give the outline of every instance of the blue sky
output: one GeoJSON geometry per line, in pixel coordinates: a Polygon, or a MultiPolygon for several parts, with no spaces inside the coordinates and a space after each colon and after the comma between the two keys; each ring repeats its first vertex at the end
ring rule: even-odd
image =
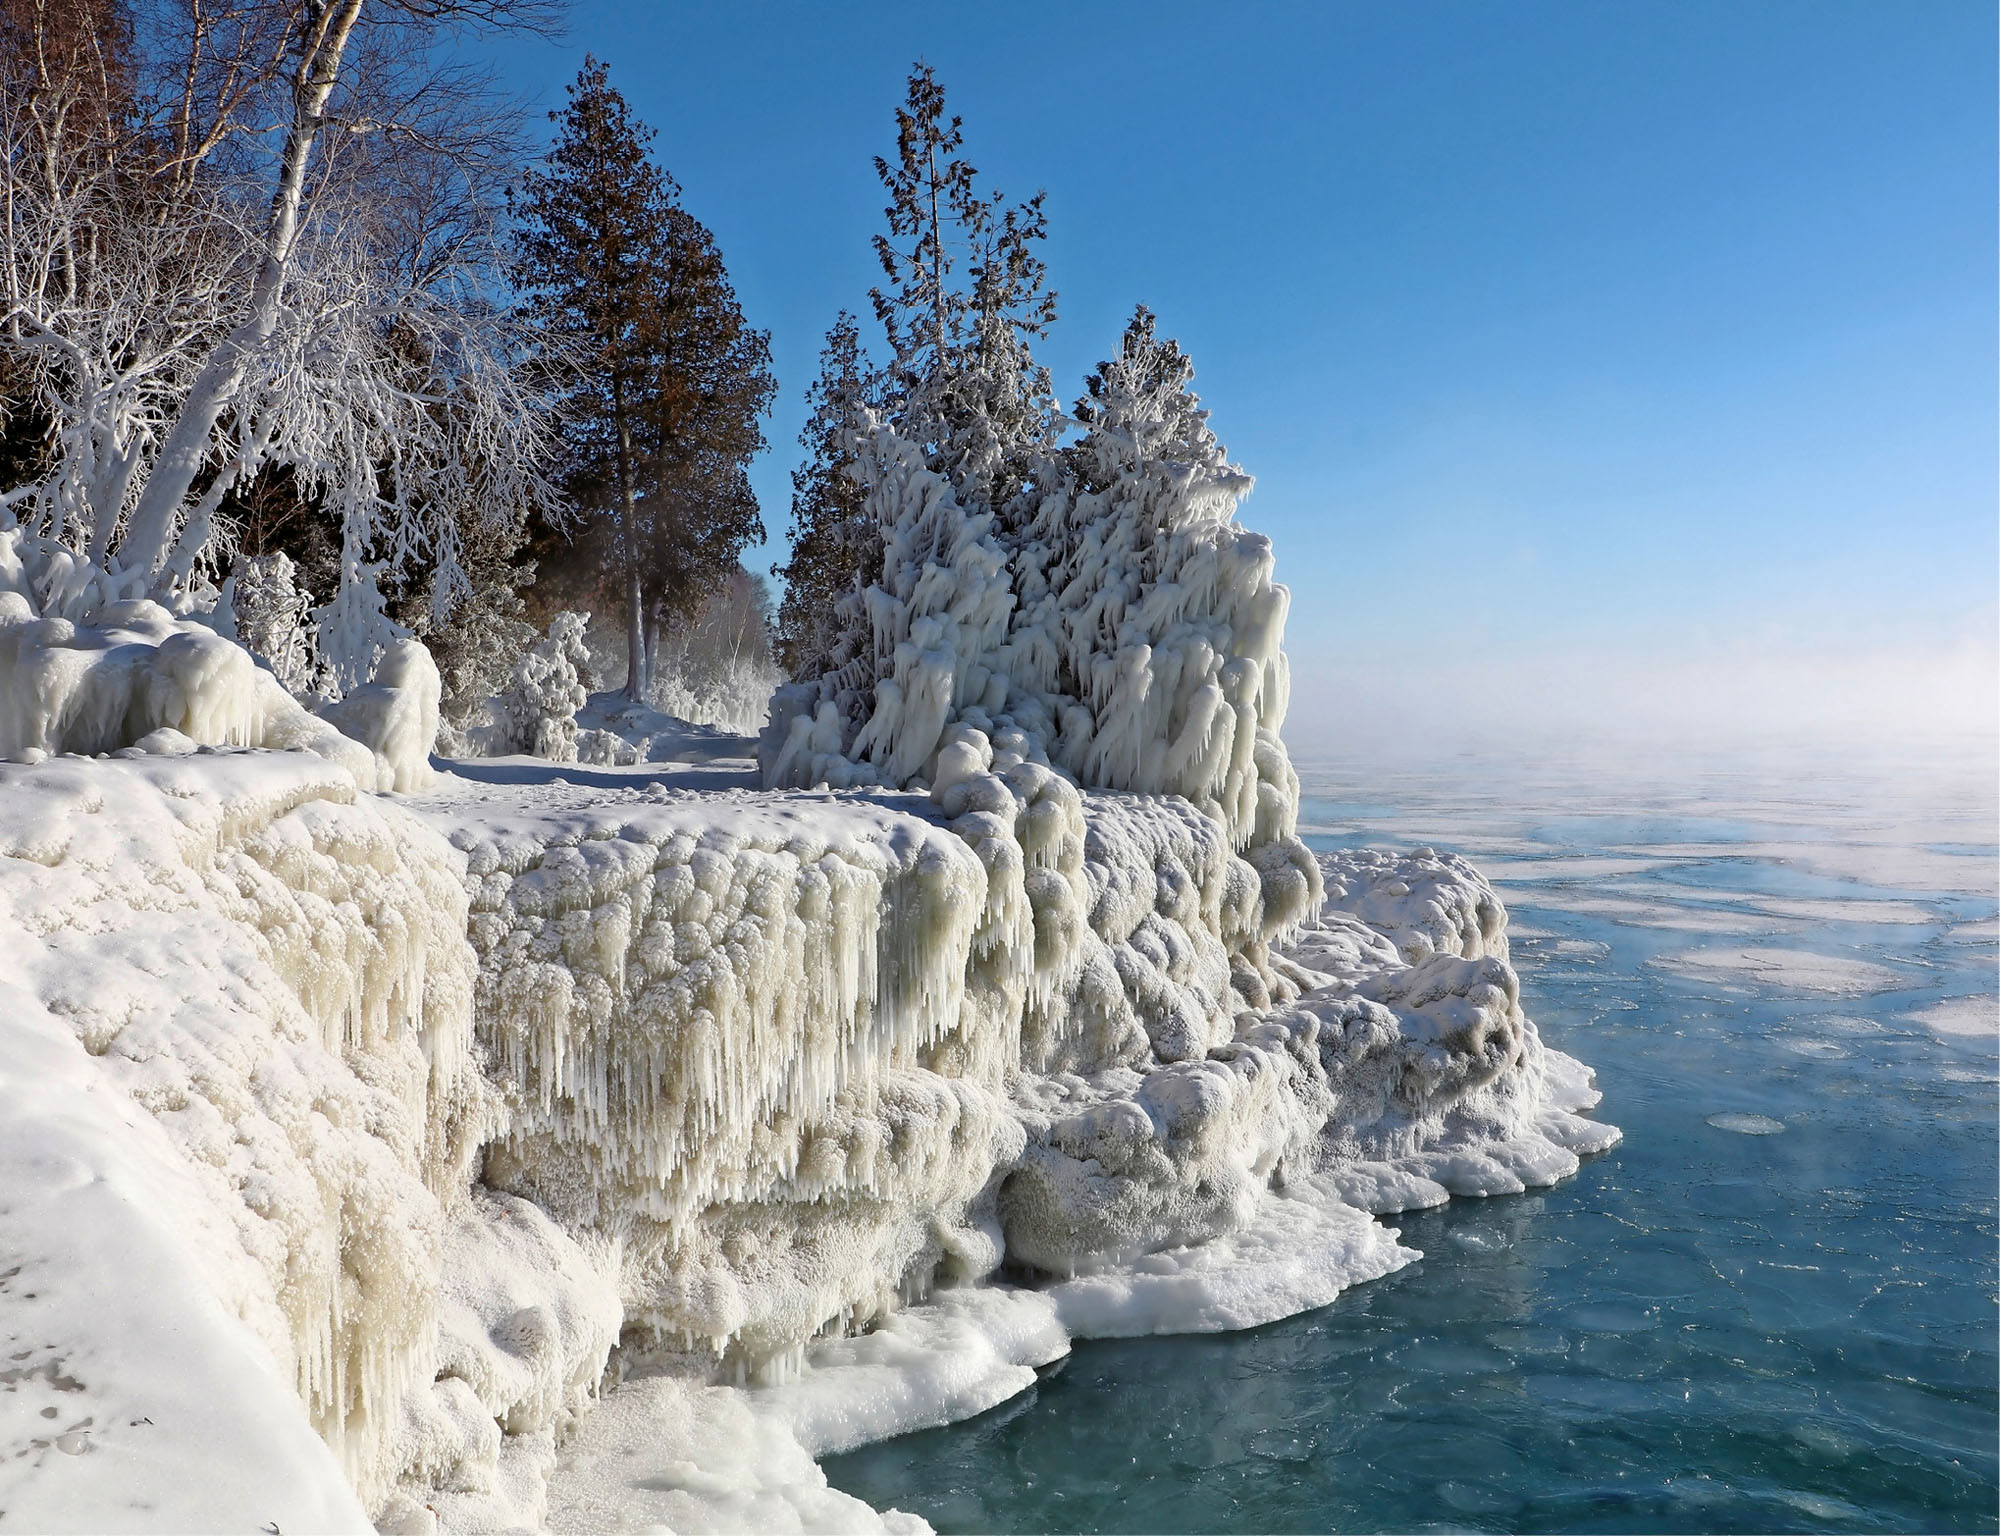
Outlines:
{"type": "Polygon", "coordinates": [[[1996,19],[1985,3],[1578,3],[1565,4],[579,5],[564,40],[500,43],[504,80],[553,106],[587,50],[606,58],[696,215],[715,231],[752,321],[770,328],[782,395],[756,481],[780,557],[801,398],[825,327],[842,305],[864,313],[883,198],[870,162],[893,146],[892,114],[914,57],[936,66],[984,183],[1017,195],[1046,188],[1062,320],[1044,354],[1067,401],[1141,300],[1192,353],[1215,428],[1259,484],[1240,515],[1274,537],[1294,597],[1295,737],[1349,720],[1406,730],[1517,716],[1566,726],[1641,715],[1760,728],[1791,713],[1871,731],[1951,715],[1990,731],[1996,592],[1996,19]]]}

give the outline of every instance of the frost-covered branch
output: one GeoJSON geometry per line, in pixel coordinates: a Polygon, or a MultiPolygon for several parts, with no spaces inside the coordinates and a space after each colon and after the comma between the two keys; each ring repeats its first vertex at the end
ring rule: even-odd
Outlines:
{"type": "MultiPolygon", "coordinates": [[[[0,136],[9,238],[0,349],[18,411],[47,428],[48,468],[32,485],[5,487],[8,507],[29,533],[75,550],[95,573],[79,590],[80,611],[141,594],[189,607],[231,545],[228,504],[272,472],[340,520],[342,583],[370,590],[334,592],[322,625],[337,688],[362,682],[394,627],[383,616],[378,574],[434,561],[433,601],[446,606],[466,589],[458,531],[467,506],[504,519],[559,503],[547,469],[552,440],[536,339],[497,302],[504,174],[519,144],[493,120],[478,74],[428,63],[427,35],[446,20],[498,18],[508,7],[357,0],[191,0],[178,33],[158,8],[140,8],[144,48],[129,25],[76,29],[51,0],[29,0],[0,41],[0,136]],[[353,138],[336,130],[354,120],[398,121],[404,131],[353,138]],[[107,95],[99,83],[119,69],[124,83],[107,95]]],[[[104,0],[82,0],[81,11],[130,20],[104,0]]]]}

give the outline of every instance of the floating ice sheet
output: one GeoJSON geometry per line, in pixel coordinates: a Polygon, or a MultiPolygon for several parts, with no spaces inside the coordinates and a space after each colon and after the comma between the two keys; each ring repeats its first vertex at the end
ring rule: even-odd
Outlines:
{"type": "Polygon", "coordinates": [[[1905,1015],[1941,1034],[1992,1038],[2000,1033],[2000,995],[1988,992],[1946,999],[1905,1015]]]}
{"type": "Polygon", "coordinates": [[[1783,1121],[1759,1114],[1734,1112],[1724,1112],[1706,1116],[1706,1123],[1717,1129],[1743,1135],[1766,1136],[1782,1133],[1786,1128],[1783,1121]]]}
{"type": "Polygon", "coordinates": [[[1912,985],[1911,974],[1859,958],[1788,949],[1753,947],[1734,949],[1709,947],[1658,957],[1648,963],[1682,976],[1737,987],[1750,986],[1827,996],[1859,997],[1912,985]]]}

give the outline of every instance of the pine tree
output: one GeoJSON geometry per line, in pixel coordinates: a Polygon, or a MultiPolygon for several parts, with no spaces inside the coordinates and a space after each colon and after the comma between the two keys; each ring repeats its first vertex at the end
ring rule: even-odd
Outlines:
{"type": "Polygon", "coordinates": [[[868,371],[854,317],[843,310],[827,334],[818,376],[808,390],[809,417],[798,438],[807,458],[792,474],[791,562],[777,570],[787,586],[777,621],[779,658],[792,679],[816,678],[844,660],[842,600],[873,582],[880,573],[881,539],[865,520],[863,491],[850,472],[854,459],[850,441],[854,408],[868,396],[868,371]]]}
{"type": "Polygon", "coordinates": [[[891,199],[885,211],[889,232],[874,238],[876,255],[891,288],[870,291],[892,352],[886,405],[892,426],[924,449],[928,461],[970,499],[1004,509],[1029,482],[1035,461],[1052,448],[1060,422],[1048,373],[1033,360],[1030,343],[1045,336],[1056,317],[1056,295],[1046,287],[1046,268],[1035,251],[1048,232],[1042,193],[1013,206],[999,192],[978,196],[974,168],[961,158],[962,119],[946,115],[944,91],[927,63],[912,69],[906,103],[897,110],[898,159],[876,158],[876,170],[891,199]]]}
{"type": "Polygon", "coordinates": [[[701,600],[734,568],[741,550],[764,533],[745,468],[764,444],[760,422],[776,386],[769,372],[768,334],[747,326],[710,232],[680,206],[678,185],[649,158],[652,132],[634,118],[601,62],[591,58],[572,88],[544,168],[525,175],[512,205],[519,221],[514,277],[546,323],[579,348],[581,367],[567,402],[571,489],[581,504],[614,524],[627,632],[627,696],[643,702],[648,692],[649,630],[701,600]]]}
{"type": "Polygon", "coordinates": [[[566,405],[572,486],[587,505],[594,501],[618,523],[624,567],[629,655],[628,692],[643,699],[643,552],[639,527],[637,419],[653,381],[665,302],[657,240],[677,188],[647,155],[651,132],[633,119],[621,94],[609,86],[607,66],[588,56],[563,112],[550,114],[561,130],[541,169],[527,171],[511,204],[518,221],[514,275],[544,319],[582,348],[582,368],[566,405]]]}

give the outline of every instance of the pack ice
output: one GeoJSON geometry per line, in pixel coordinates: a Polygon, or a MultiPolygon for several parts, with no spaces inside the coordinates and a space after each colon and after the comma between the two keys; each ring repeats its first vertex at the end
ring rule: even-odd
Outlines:
{"type": "Polygon", "coordinates": [[[829,1489],[813,1456],[987,1409],[1084,1336],[1243,1328],[1316,1306],[1415,1257],[1378,1215],[1555,1182],[1618,1133],[1579,1114],[1597,1100],[1588,1069],[1544,1046],[1522,1007],[1500,900],[1470,865],[1432,850],[1311,855],[1297,835],[1298,782],[1283,748],[1285,603],[1269,543],[1234,520],[1245,489],[1178,380],[1112,364],[1091,433],[1022,506],[983,507],[880,422],[857,435],[883,573],[852,600],[853,643],[824,676],[781,689],[753,764],[586,766],[517,758],[432,769],[437,674],[415,641],[390,646],[369,686],[315,715],[212,624],[107,590],[74,554],[0,530],[0,1529],[923,1529],[829,1489]]]}

